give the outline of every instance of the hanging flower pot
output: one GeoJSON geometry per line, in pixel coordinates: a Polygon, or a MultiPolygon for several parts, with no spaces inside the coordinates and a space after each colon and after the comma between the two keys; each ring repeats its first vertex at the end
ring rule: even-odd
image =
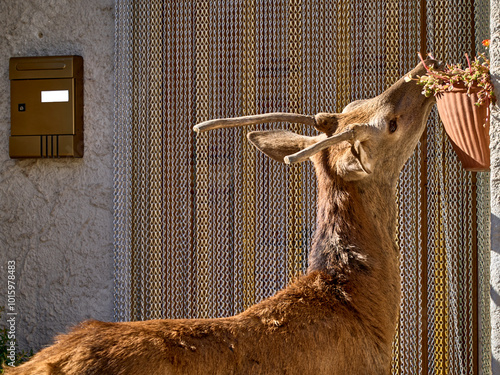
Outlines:
{"type": "Polygon", "coordinates": [[[490,167],[489,132],[490,123],[488,114],[489,108],[489,100],[485,100],[480,106],[474,104],[478,102],[478,94],[481,90],[476,86],[472,86],[468,91],[463,82],[455,85],[451,91],[447,91],[436,93],[437,106],[439,114],[454,150],[462,164],[464,169],[470,171],[488,171],[490,167]]]}
{"type": "MultiPolygon", "coordinates": [[[[495,103],[495,96],[490,75],[490,62],[484,53],[480,53],[472,62],[466,54],[468,67],[462,68],[460,64],[449,65],[441,69],[436,69],[432,66],[427,67],[421,55],[420,57],[427,71],[426,75],[414,77],[410,75],[405,77],[405,81],[415,81],[423,87],[422,94],[428,97],[432,95],[436,97],[439,114],[454,149],[465,170],[474,171],[488,171],[490,166],[489,137],[489,105],[495,103]]],[[[483,46],[489,48],[489,40],[483,40],[483,46]]]]}

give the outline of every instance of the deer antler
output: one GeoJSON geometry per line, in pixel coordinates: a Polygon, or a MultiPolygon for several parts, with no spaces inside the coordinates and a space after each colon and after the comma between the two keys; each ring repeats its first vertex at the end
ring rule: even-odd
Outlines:
{"type": "Polygon", "coordinates": [[[281,122],[300,123],[312,126],[316,126],[316,122],[314,116],[298,114],[276,112],[278,113],[272,113],[246,116],[235,118],[214,119],[200,123],[194,126],[193,130],[196,132],[202,132],[215,129],[234,127],[257,124],[275,122],[281,122]]]}
{"type": "Polygon", "coordinates": [[[349,141],[353,139],[354,135],[354,130],[348,130],[341,133],[333,135],[310,146],[296,153],[291,155],[285,156],[284,160],[286,164],[298,163],[306,160],[315,154],[322,150],[332,146],[343,141],[349,141]]]}
{"type": "MultiPolygon", "coordinates": [[[[290,113],[278,113],[273,113],[254,115],[232,118],[215,119],[200,123],[194,126],[193,130],[198,133],[216,129],[242,126],[273,122],[281,122],[300,123],[312,126],[319,130],[324,132],[331,117],[337,114],[318,114],[314,116],[290,113]]],[[[335,134],[312,145],[296,153],[284,157],[284,162],[287,164],[295,163],[304,161],[320,151],[343,141],[348,141],[353,144],[355,153],[356,153],[363,169],[367,173],[371,173],[371,165],[363,148],[361,142],[365,141],[368,137],[369,132],[374,129],[366,124],[353,124],[344,129],[341,133],[335,134]]]]}
{"type": "MultiPolygon", "coordinates": [[[[364,152],[360,146],[361,143],[369,138],[369,134],[372,129],[373,128],[366,124],[354,124],[347,127],[347,129],[340,133],[333,135],[310,146],[294,154],[286,156],[284,160],[286,164],[301,162],[306,160],[315,154],[340,142],[347,141],[355,145],[356,151],[360,153],[364,160],[364,152]]],[[[362,166],[366,173],[371,173],[370,168],[367,166],[362,166]]]]}

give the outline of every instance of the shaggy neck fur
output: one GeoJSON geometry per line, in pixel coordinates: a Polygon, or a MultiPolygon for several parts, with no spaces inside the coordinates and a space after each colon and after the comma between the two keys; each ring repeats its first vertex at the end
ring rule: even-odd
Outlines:
{"type": "Polygon", "coordinates": [[[360,271],[369,272],[377,265],[372,262],[389,259],[397,259],[398,249],[395,241],[396,215],[395,193],[393,185],[375,189],[361,184],[345,184],[339,177],[318,184],[318,195],[317,226],[310,255],[308,272],[322,271],[335,275],[341,275],[349,279],[349,275],[354,271],[360,271]]]}
{"type": "Polygon", "coordinates": [[[317,227],[310,255],[308,273],[319,271],[333,276],[341,287],[355,310],[370,319],[374,317],[375,324],[380,324],[380,329],[389,335],[393,335],[399,310],[400,291],[399,252],[395,241],[396,225],[395,182],[386,184],[360,181],[347,183],[334,174],[327,173],[327,169],[317,165],[318,185],[318,200],[317,227]]]}

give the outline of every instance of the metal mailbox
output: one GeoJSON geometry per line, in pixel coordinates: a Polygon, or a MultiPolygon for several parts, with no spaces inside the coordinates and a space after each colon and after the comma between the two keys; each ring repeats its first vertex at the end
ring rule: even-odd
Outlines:
{"type": "Polygon", "coordinates": [[[53,57],[22,57],[10,58],[9,75],[11,82],[11,135],[9,141],[9,153],[11,158],[40,158],[83,157],[83,60],[81,56],[55,56],[53,57]]]}

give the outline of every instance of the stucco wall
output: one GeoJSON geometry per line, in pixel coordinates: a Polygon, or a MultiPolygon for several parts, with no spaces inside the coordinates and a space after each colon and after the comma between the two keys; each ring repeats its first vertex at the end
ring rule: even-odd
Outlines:
{"type": "Polygon", "coordinates": [[[90,317],[102,320],[111,320],[113,299],[112,168],[114,8],[114,0],[1,0],[0,5],[0,261],[0,306],[7,306],[7,263],[13,259],[16,263],[16,288],[17,336],[20,347],[37,349],[50,342],[56,333],[65,331],[71,325],[90,317]],[[9,57],[20,56],[67,55],[80,54],[84,59],[84,117],[85,155],[83,159],[63,160],[11,160],[8,155],[8,136],[10,132],[10,84],[8,74],[9,57]]]}

